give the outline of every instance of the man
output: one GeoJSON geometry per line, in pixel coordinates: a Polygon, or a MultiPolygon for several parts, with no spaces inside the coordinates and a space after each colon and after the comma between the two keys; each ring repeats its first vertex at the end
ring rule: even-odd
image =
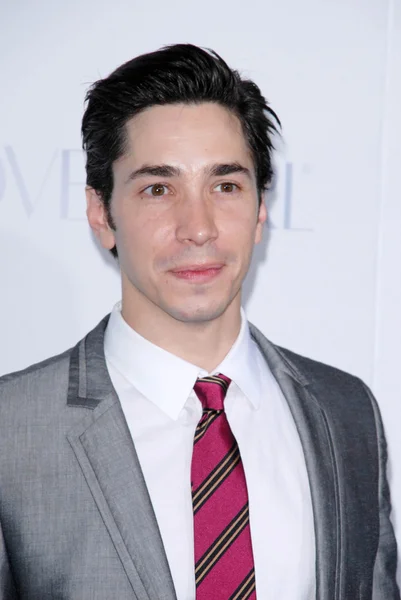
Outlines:
{"type": "Polygon", "coordinates": [[[278,120],[253,82],[244,80],[215,54],[190,45],[177,45],[133,59],[90,88],[82,129],[87,161],[87,213],[90,225],[103,247],[118,256],[122,278],[122,301],[85,339],[63,354],[0,380],[0,441],[1,599],[191,600],[235,599],[284,600],[395,600],[401,598],[395,581],[396,545],[390,518],[390,500],[386,474],[386,446],[378,408],[368,388],[354,377],[272,345],[246,318],[241,308],[241,285],[248,269],[254,244],[260,241],[267,214],[262,195],[272,178],[272,137],[278,120]]]}

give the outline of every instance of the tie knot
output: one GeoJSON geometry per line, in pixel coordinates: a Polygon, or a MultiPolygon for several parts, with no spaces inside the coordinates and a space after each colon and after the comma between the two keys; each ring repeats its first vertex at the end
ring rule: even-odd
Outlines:
{"type": "Polygon", "coordinates": [[[231,379],[221,374],[215,375],[197,379],[194,387],[194,391],[202,403],[203,409],[218,410],[224,410],[224,399],[231,380],[231,379]]]}

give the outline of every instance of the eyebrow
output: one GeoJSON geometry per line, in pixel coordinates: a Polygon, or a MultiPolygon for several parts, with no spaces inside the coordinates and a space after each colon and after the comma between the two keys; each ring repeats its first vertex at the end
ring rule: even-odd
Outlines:
{"type": "Polygon", "coordinates": [[[179,168],[168,165],[144,165],[144,166],[131,172],[127,180],[127,183],[143,176],[147,175],[159,177],[168,177],[179,176],[181,172],[179,168]]]}
{"type": "Polygon", "coordinates": [[[236,173],[245,174],[250,180],[252,177],[249,169],[237,162],[232,163],[224,163],[220,164],[220,163],[215,164],[208,168],[207,167],[207,172],[212,176],[224,176],[236,173]]]}
{"type": "MultiPolygon", "coordinates": [[[[131,172],[127,180],[128,183],[143,176],[168,177],[176,177],[180,176],[182,171],[177,167],[165,164],[158,165],[145,165],[131,172]]],[[[224,176],[236,173],[244,174],[250,179],[252,179],[250,170],[237,162],[233,162],[231,163],[217,163],[210,166],[205,169],[206,173],[211,176],[224,176]]]]}

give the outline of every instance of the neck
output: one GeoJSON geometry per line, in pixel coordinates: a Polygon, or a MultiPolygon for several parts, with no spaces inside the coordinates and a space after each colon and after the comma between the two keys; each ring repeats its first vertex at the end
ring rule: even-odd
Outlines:
{"type": "Polygon", "coordinates": [[[239,293],[224,312],[219,316],[209,321],[197,322],[179,321],[150,302],[130,302],[123,290],[122,305],[122,315],[125,321],[139,334],[151,342],[177,356],[210,372],[224,359],[238,336],[241,324],[240,305],[241,298],[239,293]]]}

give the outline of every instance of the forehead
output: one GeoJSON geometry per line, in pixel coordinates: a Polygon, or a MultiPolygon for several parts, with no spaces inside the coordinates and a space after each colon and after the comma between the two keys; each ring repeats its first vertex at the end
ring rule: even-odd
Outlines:
{"type": "Polygon", "coordinates": [[[127,140],[125,157],[135,162],[147,163],[165,162],[191,165],[203,162],[226,162],[243,161],[252,167],[252,156],[244,135],[240,121],[232,112],[215,103],[203,103],[199,104],[180,104],[150,107],[131,119],[126,125],[127,140]]]}

